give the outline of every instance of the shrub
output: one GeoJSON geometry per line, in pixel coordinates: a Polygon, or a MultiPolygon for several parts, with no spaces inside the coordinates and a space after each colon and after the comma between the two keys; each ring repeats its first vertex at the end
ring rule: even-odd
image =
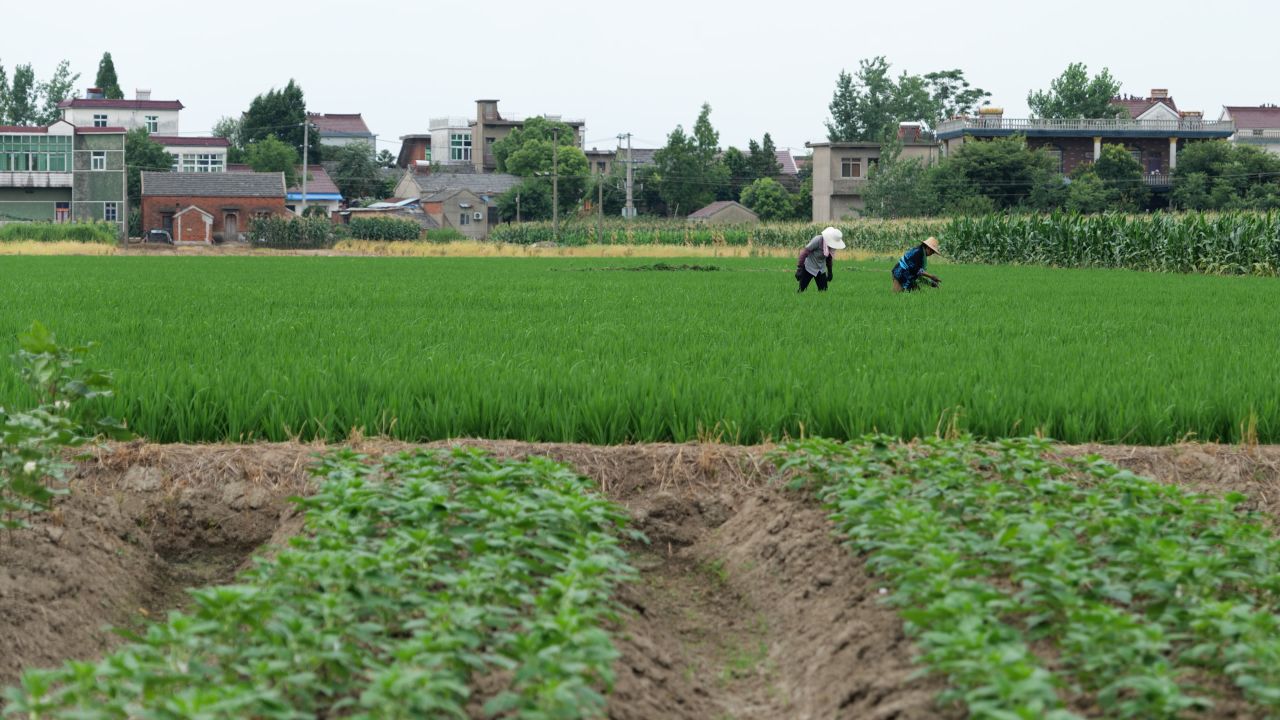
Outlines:
{"type": "Polygon", "coordinates": [[[0,226],[0,242],[75,242],[109,244],[116,244],[118,240],[118,229],[115,224],[103,222],[69,223],[34,222],[30,223],[11,223],[0,226]]]}

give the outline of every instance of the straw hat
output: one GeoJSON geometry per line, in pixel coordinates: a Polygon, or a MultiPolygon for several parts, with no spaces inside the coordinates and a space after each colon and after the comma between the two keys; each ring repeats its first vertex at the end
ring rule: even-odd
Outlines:
{"type": "Polygon", "coordinates": [[[821,235],[825,240],[827,247],[838,250],[846,247],[842,237],[842,233],[839,229],[832,227],[827,227],[822,231],[821,235]]]}
{"type": "Polygon", "coordinates": [[[931,249],[936,254],[941,255],[938,240],[934,237],[930,237],[925,240],[923,244],[931,249]]]}

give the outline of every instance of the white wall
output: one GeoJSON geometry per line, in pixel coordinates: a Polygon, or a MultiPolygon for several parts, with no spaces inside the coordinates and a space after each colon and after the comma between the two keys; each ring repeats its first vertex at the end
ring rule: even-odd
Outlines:
{"type": "Polygon", "coordinates": [[[63,108],[63,117],[77,127],[93,127],[94,115],[103,114],[107,115],[107,126],[123,127],[129,130],[145,126],[146,116],[157,116],[158,127],[154,134],[179,134],[179,110],[137,110],[106,108],[63,108]]]}

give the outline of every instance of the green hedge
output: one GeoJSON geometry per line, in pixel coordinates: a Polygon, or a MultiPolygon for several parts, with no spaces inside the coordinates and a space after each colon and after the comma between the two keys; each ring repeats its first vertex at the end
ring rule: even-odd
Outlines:
{"type": "Polygon", "coordinates": [[[326,218],[312,217],[306,218],[271,216],[252,220],[249,229],[250,242],[254,245],[268,248],[291,249],[316,249],[332,247],[339,237],[334,225],[326,218]]]}
{"type": "Polygon", "coordinates": [[[422,227],[415,221],[401,218],[383,217],[371,217],[363,218],[351,218],[348,228],[352,239],[388,241],[396,240],[405,241],[411,241],[421,239],[422,227]]]}
{"type": "Polygon", "coordinates": [[[118,229],[115,224],[103,222],[75,223],[56,223],[35,222],[31,223],[11,223],[0,226],[0,242],[74,242],[108,244],[118,244],[118,229]]]}

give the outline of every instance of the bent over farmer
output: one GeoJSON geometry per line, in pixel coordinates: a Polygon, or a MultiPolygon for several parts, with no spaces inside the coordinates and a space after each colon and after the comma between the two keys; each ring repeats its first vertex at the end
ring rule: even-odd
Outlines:
{"type": "Polygon", "coordinates": [[[937,276],[925,272],[927,257],[936,254],[940,254],[938,240],[934,237],[930,237],[919,245],[908,250],[899,260],[892,269],[893,285],[894,292],[910,292],[916,289],[921,277],[935,287],[939,286],[940,280],[937,276]]]}
{"type": "Polygon", "coordinates": [[[799,284],[798,292],[804,292],[811,282],[816,282],[819,291],[825,291],[832,277],[833,271],[833,252],[845,248],[841,231],[833,227],[827,227],[818,235],[809,241],[800,253],[795,277],[799,284]]]}

